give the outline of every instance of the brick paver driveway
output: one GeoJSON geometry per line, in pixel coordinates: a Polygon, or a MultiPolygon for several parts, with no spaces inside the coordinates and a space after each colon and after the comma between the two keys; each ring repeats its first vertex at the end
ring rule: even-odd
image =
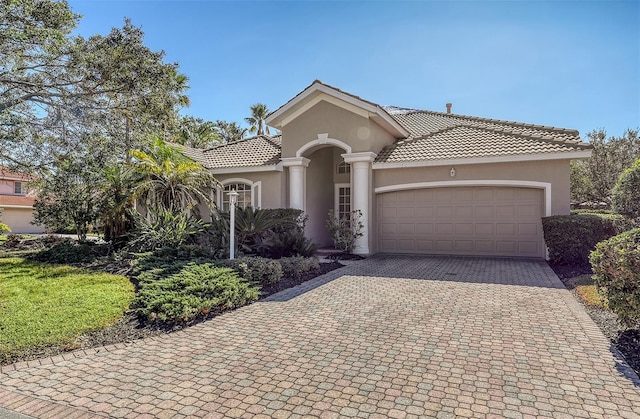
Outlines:
{"type": "Polygon", "coordinates": [[[298,416],[343,417],[534,417],[640,417],[640,387],[634,385],[634,377],[611,352],[608,341],[544,262],[491,259],[387,256],[371,258],[184,331],[159,338],[67,355],[40,363],[5,368],[0,375],[0,407],[39,417],[77,417],[101,415],[114,417],[249,416],[279,417],[298,416]]]}

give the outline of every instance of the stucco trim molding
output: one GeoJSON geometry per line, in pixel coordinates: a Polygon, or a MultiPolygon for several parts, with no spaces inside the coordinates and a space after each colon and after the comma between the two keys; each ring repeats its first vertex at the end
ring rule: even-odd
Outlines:
{"type": "Polygon", "coordinates": [[[372,152],[357,152],[355,153],[346,153],[341,155],[346,163],[365,162],[373,162],[376,156],[376,154],[372,152]]]}
{"type": "Polygon", "coordinates": [[[331,145],[336,146],[342,149],[348,153],[352,153],[352,148],[346,143],[342,141],[328,137],[328,133],[321,133],[323,134],[318,134],[317,139],[312,141],[308,142],[296,151],[296,157],[299,158],[303,157],[304,153],[308,150],[316,146],[321,145],[331,145]]]}
{"type": "Polygon", "coordinates": [[[543,189],[544,193],[545,216],[552,216],[551,187],[551,183],[534,181],[506,180],[456,180],[454,181],[445,181],[423,182],[401,184],[385,186],[375,188],[375,193],[378,194],[382,193],[415,189],[452,187],[473,186],[505,186],[543,189]]]}
{"type": "Polygon", "coordinates": [[[510,162],[529,161],[573,159],[585,159],[591,157],[591,150],[579,151],[551,153],[530,154],[501,156],[452,159],[432,160],[397,162],[383,162],[373,163],[372,169],[389,169],[419,167],[442,166],[455,165],[478,164],[510,162]]]}
{"type": "Polygon", "coordinates": [[[290,157],[288,158],[281,158],[281,164],[285,167],[292,167],[297,166],[308,167],[310,160],[304,157],[290,157]]]}

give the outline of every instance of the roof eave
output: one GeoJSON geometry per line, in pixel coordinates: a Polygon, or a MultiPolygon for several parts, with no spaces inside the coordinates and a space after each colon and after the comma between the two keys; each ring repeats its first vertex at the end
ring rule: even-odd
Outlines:
{"type": "Polygon", "coordinates": [[[283,170],[282,164],[280,163],[274,165],[252,166],[242,166],[223,168],[209,168],[210,172],[215,175],[218,174],[230,174],[241,173],[264,172],[275,172],[283,170]]]}
{"type": "Polygon", "coordinates": [[[420,167],[428,167],[471,164],[482,164],[501,163],[531,161],[552,160],[564,160],[585,159],[591,157],[591,150],[548,153],[525,154],[500,156],[480,157],[450,159],[428,160],[422,160],[399,162],[375,162],[371,165],[373,169],[390,169],[420,167]]]}

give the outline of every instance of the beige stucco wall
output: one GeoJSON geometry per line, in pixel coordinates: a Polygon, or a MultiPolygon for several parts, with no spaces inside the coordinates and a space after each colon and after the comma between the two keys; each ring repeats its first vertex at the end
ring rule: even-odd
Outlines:
{"type": "Polygon", "coordinates": [[[456,172],[455,178],[450,176],[451,166],[392,169],[382,169],[374,170],[374,186],[378,187],[421,182],[476,180],[513,180],[546,182],[551,183],[551,209],[552,215],[561,215],[570,213],[569,192],[570,185],[569,178],[569,160],[549,160],[543,161],[480,164],[472,165],[454,165],[456,172]]]}
{"type": "MultiPolygon", "coordinates": [[[[370,119],[361,116],[324,101],[315,105],[282,128],[282,157],[295,157],[297,150],[307,143],[317,139],[318,134],[327,133],[329,138],[340,140],[351,146],[353,152],[372,151],[377,154],[384,146],[392,143],[395,139],[392,135],[370,119]]],[[[310,154],[315,150],[311,150],[306,154],[310,154]]]]}
{"type": "Polygon", "coordinates": [[[33,234],[38,233],[43,233],[45,230],[43,226],[32,225],[34,209],[25,208],[12,208],[2,208],[1,221],[9,226],[13,233],[29,233],[33,234]]]}
{"type": "Polygon", "coordinates": [[[306,175],[306,214],[308,217],[306,228],[306,236],[320,247],[332,245],[332,241],[326,226],[326,221],[329,210],[334,207],[334,185],[331,181],[335,166],[334,161],[334,152],[333,148],[323,148],[313,153],[308,157],[310,160],[306,175]]]}

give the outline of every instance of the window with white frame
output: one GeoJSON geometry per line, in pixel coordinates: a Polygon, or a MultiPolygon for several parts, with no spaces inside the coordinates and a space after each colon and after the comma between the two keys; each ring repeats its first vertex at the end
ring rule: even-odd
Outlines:
{"type": "Polygon", "coordinates": [[[224,212],[229,210],[229,192],[234,189],[238,194],[236,202],[238,208],[242,208],[243,209],[250,206],[255,206],[252,201],[252,186],[248,184],[244,183],[232,183],[224,185],[222,192],[222,196],[221,209],[224,212]]]}
{"type": "Polygon", "coordinates": [[[344,220],[342,219],[350,220],[351,214],[351,188],[349,184],[335,184],[335,209],[336,215],[339,219],[344,220]]]}
{"type": "Polygon", "coordinates": [[[340,174],[346,174],[350,173],[350,164],[345,162],[344,160],[337,164],[337,173],[340,174]]]}
{"type": "Polygon", "coordinates": [[[24,187],[23,183],[19,181],[15,181],[14,184],[14,193],[17,194],[21,194],[19,195],[25,194],[24,187]]]}

